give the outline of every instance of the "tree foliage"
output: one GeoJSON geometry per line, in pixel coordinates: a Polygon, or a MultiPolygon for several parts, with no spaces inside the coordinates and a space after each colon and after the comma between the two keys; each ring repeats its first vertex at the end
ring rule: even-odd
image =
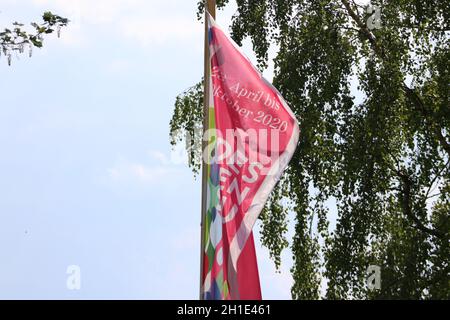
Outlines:
{"type": "MultiPolygon", "coordinates": [[[[435,0],[380,0],[371,2],[381,8],[381,28],[370,29],[366,22],[370,15],[359,2],[348,0],[236,0],[237,11],[232,20],[231,31],[233,39],[240,45],[246,37],[251,39],[260,68],[267,67],[269,46],[276,46],[274,84],[288,101],[301,125],[301,136],[297,150],[285,175],[273,193],[262,215],[262,243],[269,248],[277,267],[280,263],[280,254],[288,245],[286,234],[287,218],[295,218],[295,235],[290,241],[294,260],[292,297],[296,299],[334,299],[357,298],[382,299],[450,299],[450,165],[450,72],[449,27],[450,2],[435,0]],[[381,290],[369,290],[365,281],[367,268],[371,265],[381,266],[381,290]],[[322,283],[326,283],[326,293],[321,292],[322,283]]],[[[202,83],[177,98],[171,130],[191,130],[202,123],[202,83]]],[[[199,168],[200,157],[191,157],[190,165],[199,168]]],[[[218,1],[218,8],[226,6],[229,0],[218,1]]],[[[199,18],[204,7],[202,0],[199,4],[199,18]]]]}
{"type": "Polygon", "coordinates": [[[12,28],[5,28],[0,34],[0,56],[3,54],[7,59],[10,66],[13,53],[24,53],[27,48],[30,58],[31,56],[33,47],[41,48],[43,45],[43,38],[45,34],[49,34],[56,31],[59,38],[61,28],[65,26],[69,23],[69,19],[55,15],[50,12],[45,12],[43,15],[43,22],[39,24],[35,22],[31,23],[33,30],[31,33],[23,29],[24,24],[15,21],[12,28]]]}

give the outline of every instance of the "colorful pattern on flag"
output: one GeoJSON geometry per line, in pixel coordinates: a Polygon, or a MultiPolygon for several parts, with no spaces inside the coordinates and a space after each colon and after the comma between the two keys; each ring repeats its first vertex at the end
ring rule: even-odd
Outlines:
{"type": "Polygon", "coordinates": [[[261,299],[259,277],[252,229],[270,193],[286,168],[294,152],[298,141],[299,129],[295,117],[284,100],[275,88],[263,78],[261,74],[241,52],[237,45],[218,27],[210,15],[208,21],[209,37],[209,50],[211,65],[210,89],[208,102],[209,118],[207,157],[207,187],[206,210],[204,224],[205,232],[202,282],[202,290],[205,299],[223,300],[230,299],[261,299]]]}

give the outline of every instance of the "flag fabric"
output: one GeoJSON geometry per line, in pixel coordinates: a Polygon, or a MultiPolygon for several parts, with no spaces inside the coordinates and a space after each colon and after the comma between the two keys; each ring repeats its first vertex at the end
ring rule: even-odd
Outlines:
{"type": "Polygon", "coordinates": [[[202,276],[202,294],[204,299],[224,300],[251,299],[258,300],[262,298],[252,229],[269,196],[288,164],[296,148],[299,136],[299,129],[295,116],[277,90],[263,78],[261,74],[241,52],[239,48],[217,25],[211,16],[207,14],[210,69],[208,110],[209,114],[209,127],[204,138],[209,143],[203,155],[207,168],[207,180],[206,209],[204,221],[204,237],[202,276]]]}

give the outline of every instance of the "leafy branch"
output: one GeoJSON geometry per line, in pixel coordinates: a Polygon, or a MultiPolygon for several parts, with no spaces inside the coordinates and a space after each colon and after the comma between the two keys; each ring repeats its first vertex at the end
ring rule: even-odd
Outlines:
{"type": "Polygon", "coordinates": [[[13,52],[22,54],[28,48],[30,58],[31,56],[33,47],[41,48],[43,45],[43,41],[44,35],[52,33],[56,31],[59,38],[60,36],[61,28],[67,26],[69,22],[69,20],[60,16],[52,14],[51,12],[45,12],[43,15],[43,22],[39,24],[35,22],[30,24],[34,28],[33,32],[28,32],[23,29],[24,24],[15,21],[12,28],[5,28],[0,34],[0,56],[2,54],[7,57],[8,65],[11,65],[12,56],[13,52]]]}

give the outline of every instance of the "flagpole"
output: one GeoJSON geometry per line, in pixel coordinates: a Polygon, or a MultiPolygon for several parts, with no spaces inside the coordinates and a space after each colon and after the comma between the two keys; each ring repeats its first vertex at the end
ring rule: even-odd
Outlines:
{"type": "MultiPolygon", "coordinates": [[[[208,106],[210,87],[209,89],[210,79],[210,60],[209,56],[208,33],[207,12],[215,19],[216,13],[216,0],[206,0],[205,11],[205,27],[204,50],[204,102],[203,111],[204,115],[203,122],[203,135],[209,127],[209,104],[208,106]]],[[[204,300],[203,287],[203,266],[204,262],[205,232],[205,219],[207,207],[206,198],[207,200],[207,167],[202,157],[202,188],[201,221],[201,237],[200,260],[200,285],[199,296],[200,300],[204,300]]],[[[202,152],[207,146],[208,142],[203,140],[202,145],[202,152]]]]}

